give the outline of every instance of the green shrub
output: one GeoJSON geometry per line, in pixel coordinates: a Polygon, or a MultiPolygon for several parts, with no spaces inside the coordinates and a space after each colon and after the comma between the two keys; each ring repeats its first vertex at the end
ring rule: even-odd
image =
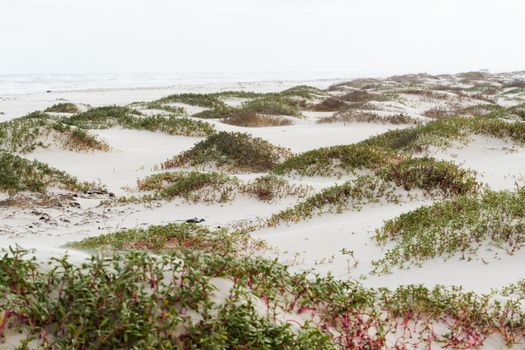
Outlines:
{"type": "Polygon", "coordinates": [[[41,114],[31,114],[27,116],[2,123],[0,123],[0,150],[19,153],[28,153],[33,151],[39,147],[45,148],[54,143],[65,149],[73,151],[90,151],[94,150],[103,151],[109,151],[109,146],[105,143],[94,136],[74,127],[60,123],[41,114]]]}
{"type": "Polygon", "coordinates": [[[273,172],[277,174],[283,174],[295,172],[300,175],[311,176],[319,175],[326,176],[336,174],[338,170],[353,172],[360,169],[365,169],[376,170],[402,158],[395,152],[376,147],[372,147],[365,144],[353,144],[351,145],[341,145],[321,148],[305,152],[294,156],[279,164],[274,167],[273,172]]]}
{"type": "Polygon", "coordinates": [[[238,109],[233,107],[225,106],[216,108],[207,110],[193,114],[192,117],[196,118],[209,119],[219,119],[226,118],[230,116],[234,113],[238,111],[238,109]]]}
{"type": "Polygon", "coordinates": [[[64,123],[86,129],[103,129],[117,126],[121,126],[132,122],[134,118],[141,113],[128,107],[116,106],[105,106],[103,107],[93,108],[85,112],[80,113],[62,120],[64,123]]]}
{"type": "Polygon", "coordinates": [[[343,112],[338,113],[332,116],[324,117],[318,120],[318,123],[359,123],[357,122],[366,123],[399,124],[420,124],[420,121],[414,118],[408,116],[404,114],[399,114],[384,116],[375,113],[365,112],[350,109],[343,112]]]}
{"type": "Polygon", "coordinates": [[[56,169],[52,168],[45,164],[37,161],[30,161],[12,154],[0,151],[0,191],[8,193],[12,195],[18,192],[26,191],[43,193],[50,187],[55,186],[74,191],[86,191],[92,188],[92,185],[79,183],[76,178],[56,169]]]}
{"type": "Polygon", "coordinates": [[[243,127],[263,127],[282,126],[291,125],[292,123],[291,119],[276,116],[262,115],[256,112],[249,110],[240,109],[240,110],[232,112],[228,117],[223,120],[224,123],[243,127]]]}
{"type": "Polygon", "coordinates": [[[237,178],[215,172],[202,173],[198,172],[182,172],[169,172],[152,175],[142,180],[137,181],[139,191],[151,191],[152,193],[141,196],[121,197],[104,204],[117,203],[138,203],[159,200],[172,200],[176,198],[182,198],[192,203],[203,202],[217,202],[221,203],[233,200],[239,192],[263,201],[271,201],[276,198],[282,198],[288,196],[304,197],[310,192],[311,188],[307,186],[292,185],[287,181],[272,175],[263,176],[246,183],[241,183],[237,178]]]}
{"type": "Polygon", "coordinates": [[[283,148],[275,146],[264,140],[259,138],[254,138],[244,133],[237,133],[219,132],[198,143],[191,149],[167,161],[162,165],[164,169],[189,166],[194,167],[204,167],[212,165],[222,168],[233,170],[258,172],[259,171],[267,171],[289,156],[289,151],[283,148]]]}
{"type": "Polygon", "coordinates": [[[473,172],[459,168],[454,163],[443,161],[438,161],[432,158],[420,158],[408,159],[387,167],[378,171],[377,175],[387,181],[392,182],[408,191],[414,188],[418,188],[426,191],[429,193],[437,193],[446,196],[453,196],[471,194],[476,193],[480,187],[473,172]]]}
{"type": "Polygon", "coordinates": [[[388,241],[393,241],[397,244],[387,251],[384,258],[375,262],[377,272],[388,272],[391,266],[407,267],[407,263],[421,264],[425,260],[441,256],[447,258],[458,254],[470,260],[484,243],[504,249],[511,254],[521,248],[525,242],[522,234],[525,227],[525,190],[521,189],[514,193],[505,191],[501,192],[486,191],[480,196],[465,196],[417,209],[386,222],[383,228],[377,231],[374,238],[379,244],[384,244],[388,241]]]}
{"type": "Polygon", "coordinates": [[[289,97],[283,97],[278,95],[261,98],[256,99],[243,103],[241,107],[242,109],[251,111],[262,114],[275,115],[280,115],[301,116],[300,108],[307,106],[299,100],[289,97]]]}
{"type": "Polygon", "coordinates": [[[79,108],[73,103],[59,103],[47,108],[44,112],[66,113],[72,113],[72,114],[80,112],[79,108]]]}
{"type": "Polygon", "coordinates": [[[207,123],[186,118],[182,118],[174,115],[165,116],[161,115],[149,116],[144,116],[139,112],[128,107],[111,106],[95,108],[90,110],[62,120],[65,123],[86,129],[103,129],[115,127],[121,127],[131,129],[154,131],[158,131],[172,135],[199,136],[206,136],[214,133],[214,128],[207,123]]]}
{"type": "Polygon", "coordinates": [[[172,95],[159,99],[158,102],[163,103],[180,103],[207,108],[218,108],[227,106],[220,99],[217,95],[213,94],[206,94],[186,93],[178,94],[172,95]]]}
{"type": "Polygon", "coordinates": [[[359,210],[363,205],[371,203],[378,202],[383,199],[394,202],[398,202],[398,198],[394,193],[395,187],[375,177],[369,176],[360,176],[354,180],[348,181],[340,185],[335,185],[325,189],[290,208],[272,215],[265,224],[272,227],[284,222],[298,222],[302,220],[311,218],[316,214],[320,214],[328,212],[339,213],[346,209],[359,210]]]}
{"type": "Polygon", "coordinates": [[[258,199],[264,201],[271,201],[276,198],[282,198],[288,196],[292,196],[305,197],[311,189],[308,187],[296,185],[291,185],[289,182],[274,175],[266,175],[257,178],[253,181],[243,185],[240,187],[240,191],[245,194],[256,197],[258,199]]]}
{"type": "Polygon", "coordinates": [[[466,141],[472,135],[482,135],[511,140],[518,143],[525,143],[525,123],[521,122],[510,123],[500,119],[480,117],[465,118],[461,117],[452,117],[437,120],[421,126],[406,129],[390,131],[380,135],[372,137],[362,142],[362,144],[396,150],[415,151],[421,151],[430,146],[436,146],[440,147],[449,146],[453,140],[466,141]]]}

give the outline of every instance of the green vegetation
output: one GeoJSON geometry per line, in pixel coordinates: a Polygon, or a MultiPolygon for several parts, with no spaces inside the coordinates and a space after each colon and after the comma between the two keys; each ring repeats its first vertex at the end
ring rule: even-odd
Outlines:
{"type": "Polygon", "coordinates": [[[256,172],[267,171],[283,160],[290,156],[290,152],[283,148],[275,146],[260,138],[254,138],[244,133],[236,133],[220,132],[210,136],[205,140],[198,143],[191,149],[163,163],[162,167],[165,169],[188,166],[195,167],[217,166],[224,169],[251,172],[256,172]]]}
{"type": "Polygon", "coordinates": [[[346,93],[338,98],[340,98],[345,101],[354,103],[361,102],[381,101],[385,101],[388,100],[386,97],[368,92],[364,90],[357,90],[346,93]]]}
{"type": "Polygon", "coordinates": [[[146,229],[131,229],[85,239],[79,242],[74,242],[67,245],[70,248],[88,250],[104,249],[115,250],[145,250],[158,253],[167,251],[181,253],[190,249],[193,253],[228,254],[238,245],[243,243],[247,237],[237,234],[232,234],[223,229],[219,230],[211,230],[200,225],[183,223],[179,224],[174,224],[151,226],[146,229]]]}
{"type": "MultiPolygon", "coordinates": [[[[4,312],[0,321],[0,339],[7,329],[22,330],[28,334],[27,342],[50,348],[79,347],[86,349],[110,348],[209,349],[255,348],[264,349],[353,349],[359,347],[374,349],[384,348],[394,335],[396,347],[438,345],[453,348],[475,348],[481,346],[488,335],[500,334],[509,345],[518,342],[525,328],[525,315],[519,306],[525,287],[522,281],[501,291],[510,300],[504,304],[493,300],[493,294],[479,295],[456,288],[438,286],[432,289],[411,285],[394,290],[365,288],[352,280],[344,281],[307,273],[293,274],[285,266],[270,260],[241,256],[240,251],[249,255],[245,245],[223,231],[211,231],[192,225],[169,225],[148,230],[121,232],[75,243],[70,246],[92,249],[137,249],[142,250],[110,255],[103,259],[94,257],[82,265],[73,265],[65,258],[51,260],[45,271],[21,249],[13,249],[0,258],[0,290],[5,297],[1,302],[4,312]],[[147,251],[166,254],[148,255],[147,251]]],[[[239,236],[241,242],[246,243],[245,236],[239,236]]]]}
{"type": "Polygon", "coordinates": [[[408,116],[404,114],[397,114],[393,115],[381,116],[375,113],[366,112],[350,109],[343,112],[338,113],[332,116],[324,117],[319,119],[318,123],[355,123],[359,122],[364,123],[401,124],[420,124],[421,122],[414,118],[408,116]]]}
{"type": "MultiPolygon", "coordinates": [[[[444,161],[438,161],[432,158],[397,159],[394,163],[394,158],[379,158],[385,161],[382,166],[375,162],[371,163],[376,166],[375,175],[361,176],[342,184],[329,187],[292,207],[273,215],[264,224],[268,226],[275,226],[283,222],[297,222],[310,218],[315,214],[321,214],[327,212],[340,213],[344,210],[359,210],[363,205],[380,201],[384,199],[390,202],[398,202],[400,196],[395,193],[396,187],[401,187],[408,191],[415,189],[419,189],[431,196],[453,197],[469,194],[476,194],[481,187],[471,171],[461,169],[452,163],[444,161]]],[[[363,158],[355,158],[360,162],[353,164],[366,165],[371,158],[368,154],[363,158]]]]}
{"type": "Polygon", "coordinates": [[[310,191],[309,187],[291,184],[287,181],[274,175],[267,175],[256,178],[254,181],[241,185],[240,192],[254,197],[262,201],[271,201],[276,198],[283,198],[287,196],[296,196],[301,198],[306,196],[310,191]]]}
{"type": "Polygon", "coordinates": [[[370,176],[360,176],[354,180],[345,182],[344,184],[331,186],[312,196],[290,208],[272,215],[265,223],[268,226],[273,227],[284,222],[298,222],[305,219],[311,218],[316,214],[320,214],[328,212],[339,213],[346,209],[359,210],[364,205],[370,203],[378,202],[383,199],[394,202],[398,202],[398,198],[394,192],[395,188],[388,183],[378,178],[370,176]]]}
{"type": "Polygon", "coordinates": [[[24,117],[5,122],[0,124],[0,150],[19,153],[29,153],[40,147],[45,148],[54,143],[65,149],[73,151],[109,151],[109,145],[83,130],[58,122],[44,114],[38,113],[32,113],[24,117]]]}
{"type": "Polygon", "coordinates": [[[282,198],[288,196],[305,197],[311,189],[306,186],[291,185],[285,180],[273,175],[262,176],[250,182],[242,183],[236,178],[218,172],[182,172],[169,172],[152,175],[142,180],[137,180],[138,190],[143,191],[151,191],[152,193],[141,196],[121,197],[106,203],[136,203],[160,200],[172,200],[176,198],[182,198],[192,203],[203,202],[217,202],[221,203],[231,201],[240,193],[257,198],[262,201],[271,201],[276,198],[282,198]]]}
{"type": "Polygon", "coordinates": [[[159,105],[164,105],[168,103],[182,103],[210,109],[194,114],[193,117],[209,119],[216,118],[227,118],[239,113],[253,113],[271,115],[287,115],[299,117],[301,116],[300,108],[307,107],[307,100],[328,96],[325,92],[319,89],[307,86],[298,86],[276,93],[258,93],[239,91],[229,91],[206,94],[178,94],[165,97],[153,102],[159,105]],[[228,98],[238,98],[249,99],[239,107],[230,107],[223,101],[228,98]]]}
{"type": "Polygon", "coordinates": [[[150,101],[152,102],[142,103],[134,103],[128,106],[134,108],[139,108],[141,107],[150,110],[161,110],[170,113],[170,115],[175,116],[186,116],[186,113],[184,108],[180,107],[175,107],[168,104],[162,104],[161,102],[157,101],[150,101]]]}
{"type": "Polygon", "coordinates": [[[353,144],[349,145],[341,145],[321,148],[309,151],[296,155],[277,165],[273,168],[273,172],[282,175],[295,172],[300,175],[309,176],[321,175],[322,176],[327,176],[336,174],[342,170],[349,172],[355,172],[356,170],[367,169],[373,170],[381,168],[402,158],[402,156],[393,151],[386,150],[378,147],[374,147],[363,144],[353,144]]]}
{"type": "Polygon", "coordinates": [[[78,107],[73,103],[59,103],[47,108],[44,112],[66,113],[70,113],[72,114],[79,113],[80,111],[78,107]]]}
{"type": "Polygon", "coordinates": [[[470,194],[475,194],[480,188],[474,173],[468,170],[461,169],[451,162],[442,161],[438,161],[432,158],[423,157],[422,158],[407,159],[397,163],[389,165],[383,169],[378,171],[377,175],[386,181],[392,182],[408,191],[414,188],[422,189],[432,194],[437,194],[445,196],[454,196],[470,194]]]}
{"type": "Polygon", "coordinates": [[[85,129],[103,129],[115,127],[121,127],[129,129],[133,129],[153,131],[158,131],[172,135],[199,136],[207,136],[214,132],[214,128],[207,123],[186,118],[183,118],[171,115],[167,116],[160,115],[152,116],[144,116],[139,112],[128,107],[114,106],[107,106],[92,109],[88,111],[63,119],[63,123],[76,126],[85,129]]]}
{"type": "Polygon", "coordinates": [[[362,144],[395,150],[414,151],[421,151],[430,146],[447,147],[453,140],[466,141],[472,135],[476,134],[511,140],[518,143],[525,143],[525,123],[520,122],[510,123],[500,119],[479,117],[466,118],[460,117],[451,117],[437,120],[427,124],[417,127],[391,131],[368,139],[362,142],[362,144]]]}
{"type": "Polygon", "coordinates": [[[139,190],[144,191],[153,191],[153,193],[138,198],[134,197],[119,198],[117,202],[136,202],[158,200],[172,200],[179,197],[193,203],[200,202],[226,202],[232,199],[234,189],[238,186],[238,182],[235,178],[222,174],[214,172],[205,173],[197,172],[168,172],[150,176],[142,180],[137,181],[139,190]]]}
{"type": "Polygon", "coordinates": [[[425,260],[441,256],[448,258],[460,253],[463,259],[471,259],[478,251],[481,246],[486,243],[493,247],[505,249],[510,255],[522,247],[524,243],[523,232],[525,228],[525,189],[520,189],[516,192],[495,192],[487,190],[479,196],[463,196],[450,200],[414,210],[386,223],[382,229],[377,231],[374,239],[382,245],[389,241],[393,241],[397,244],[387,252],[384,258],[375,262],[377,272],[389,272],[390,266],[407,267],[407,263],[415,263],[420,265],[425,260]]]}
{"type": "Polygon", "coordinates": [[[162,98],[157,101],[162,104],[169,103],[180,103],[212,109],[212,108],[216,108],[225,107],[224,102],[220,100],[220,95],[216,94],[206,94],[186,93],[178,94],[172,95],[162,98]]]}
{"type": "Polygon", "coordinates": [[[84,192],[92,188],[93,184],[87,184],[79,183],[77,179],[61,171],[57,170],[37,161],[30,161],[12,154],[0,151],[0,191],[13,195],[19,192],[26,191],[43,193],[50,187],[59,187],[73,191],[79,191],[84,192]]]}
{"type": "Polygon", "coordinates": [[[266,97],[255,99],[242,104],[241,109],[251,111],[262,114],[273,115],[286,115],[299,117],[301,116],[300,107],[306,107],[306,104],[302,100],[292,97],[276,95],[271,95],[266,97]]]}
{"type": "Polygon", "coordinates": [[[254,111],[241,109],[237,111],[232,112],[228,117],[223,120],[224,123],[243,127],[262,127],[281,126],[292,125],[292,120],[285,118],[276,116],[264,115],[259,114],[254,111]]]}
{"type": "Polygon", "coordinates": [[[237,108],[232,107],[228,106],[223,106],[221,107],[215,108],[213,109],[205,110],[201,112],[193,114],[192,117],[196,118],[207,119],[218,119],[227,118],[233,114],[239,112],[239,109],[237,108]]]}
{"type": "Polygon", "coordinates": [[[329,112],[334,111],[343,111],[348,109],[349,108],[349,104],[345,101],[337,97],[329,97],[324,99],[320,102],[310,105],[309,108],[310,110],[322,112],[323,111],[329,112]]]}

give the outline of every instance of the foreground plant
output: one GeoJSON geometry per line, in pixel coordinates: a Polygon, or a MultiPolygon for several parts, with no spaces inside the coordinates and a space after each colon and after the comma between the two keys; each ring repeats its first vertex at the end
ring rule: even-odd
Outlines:
{"type": "MultiPolygon", "coordinates": [[[[519,305],[523,297],[523,282],[510,286],[501,293],[508,297],[508,303],[493,302],[493,294],[479,295],[456,288],[437,287],[430,289],[420,286],[404,286],[394,290],[365,288],[352,281],[343,281],[307,273],[293,274],[285,266],[271,260],[238,256],[234,250],[224,254],[202,254],[177,249],[177,254],[151,255],[145,252],[129,251],[118,255],[112,254],[104,258],[94,257],[80,265],[72,265],[67,258],[52,259],[45,270],[23,250],[13,249],[0,258],[0,283],[2,314],[0,321],[0,338],[14,330],[21,330],[28,334],[26,342],[44,347],[92,349],[105,348],[214,349],[249,348],[274,349],[369,349],[427,347],[437,344],[444,347],[471,349],[481,346],[489,335],[500,334],[508,345],[519,342],[525,329],[525,316],[519,305]]],[[[126,243],[124,238],[115,242],[126,243]]]]}

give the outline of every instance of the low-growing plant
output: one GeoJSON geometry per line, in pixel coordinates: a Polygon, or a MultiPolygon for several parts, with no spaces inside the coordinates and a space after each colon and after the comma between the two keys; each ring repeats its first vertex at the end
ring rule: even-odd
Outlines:
{"type": "Polygon", "coordinates": [[[327,98],[326,98],[322,101],[315,104],[310,105],[308,109],[321,112],[324,111],[328,112],[333,111],[343,111],[347,109],[348,109],[349,104],[345,101],[337,97],[332,96],[327,98]]]}
{"type": "Polygon", "coordinates": [[[290,125],[293,123],[290,119],[282,117],[266,115],[262,115],[254,111],[241,109],[231,113],[228,117],[223,120],[224,123],[243,127],[260,127],[283,126],[290,125]]]}
{"type": "Polygon", "coordinates": [[[196,113],[192,115],[193,118],[210,119],[221,119],[226,118],[235,113],[239,111],[239,109],[237,108],[232,107],[228,106],[223,106],[215,108],[196,113]]]}
{"type": "Polygon", "coordinates": [[[474,194],[481,188],[476,179],[475,175],[472,171],[461,169],[451,162],[443,161],[439,161],[432,158],[424,157],[418,158],[406,159],[395,164],[386,166],[375,174],[387,181],[392,182],[408,191],[414,188],[422,189],[431,194],[437,194],[445,196],[454,196],[470,194],[474,194]]]}
{"type": "Polygon", "coordinates": [[[305,152],[291,157],[282,163],[277,165],[273,169],[274,173],[283,175],[289,173],[296,173],[300,175],[311,176],[319,175],[326,176],[336,174],[341,171],[353,172],[364,169],[375,170],[383,167],[393,162],[400,160],[402,156],[393,151],[386,150],[382,148],[369,146],[365,144],[353,144],[349,145],[341,145],[321,148],[305,152]]]}
{"type": "Polygon", "coordinates": [[[525,227],[525,190],[520,189],[516,192],[495,192],[487,190],[479,196],[466,195],[450,200],[423,207],[402,215],[395,219],[386,222],[383,228],[377,231],[374,239],[380,244],[384,244],[389,241],[395,241],[395,246],[387,251],[383,259],[375,261],[376,272],[388,272],[393,265],[404,268],[410,263],[420,264],[428,259],[442,256],[446,258],[459,254],[464,259],[471,259],[483,244],[487,243],[492,246],[505,249],[510,255],[522,247],[525,242],[522,234],[525,227]]]}
{"type": "Polygon", "coordinates": [[[257,178],[253,181],[246,184],[241,185],[240,192],[255,197],[260,200],[265,201],[271,201],[276,198],[281,198],[289,196],[305,197],[310,192],[310,188],[306,186],[292,185],[287,181],[274,175],[266,175],[257,178]]]}
{"type": "Polygon", "coordinates": [[[338,113],[332,116],[324,117],[318,120],[318,123],[359,123],[357,122],[366,123],[397,124],[420,124],[420,121],[416,119],[404,114],[400,114],[388,115],[382,116],[376,113],[366,112],[350,109],[343,112],[338,113]]]}
{"type": "Polygon", "coordinates": [[[335,185],[325,189],[290,208],[275,214],[265,221],[265,225],[272,227],[276,226],[284,222],[298,222],[301,220],[312,218],[315,214],[321,214],[329,212],[334,213],[341,213],[344,209],[359,210],[363,205],[380,201],[384,199],[394,202],[398,202],[398,196],[394,193],[395,187],[388,183],[376,177],[370,176],[360,176],[354,180],[348,181],[340,185],[335,185]]]}
{"type": "Polygon", "coordinates": [[[225,202],[233,199],[235,190],[238,186],[238,179],[217,172],[203,173],[202,172],[169,172],[152,175],[142,180],[137,181],[138,188],[142,191],[151,191],[154,193],[139,197],[125,197],[117,199],[118,202],[123,202],[163,200],[172,200],[176,198],[182,198],[192,203],[201,202],[225,202]]]}
{"type": "Polygon", "coordinates": [[[74,177],[64,172],[55,169],[43,163],[36,161],[31,161],[6,152],[0,151],[0,191],[13,195],[19,192],[25,191],[42,193],[51,187],[61,187],[67,190],[85,192],[93,188],[94,184],[81,183],[74,177]]]}
{"type": "Polygon", "coordinates": [[[192,203],[203,202],[215,202],[224,203],[232,200],[240,193],[257,198],[259,200],[269,202],[276,198],[283,198],[288,196],[305,197],[311,190],[310,186],[294,185],[285,180],[273,175],[262,176],[250,182],[242,183],[237,178],[215,172],[169,172],[152,175],[142,180],[137,180],[138,190],[152,192],[141,196],[130,196],[117,198],[103,204],[120,203],[136,203],[163,200],[172,200],[176,198],[182,198],[192,203]]]}
{"type": "Polygon", "coordinates": [[[217,166],[224,169],[253,172],[266,171],[290,156],[290,152],[286,149],[272,145],[272,144],[260,138],[255,138],[245,133],[238,133],[220,132],[210,136],[205,140],[198,143],[191,149],[163,163],[162,166],[165,169],[188,166],[195,167],[217,166]]]}
{"type": "Polygon", "coordinates": [[[341,96],[339,96],[339,98],[345,101],[354,103],[358,102],[360,103],[364,102],[379,101],[387,101],[388,99],[387,97],[380,95],[374,94],[364,90],[355,90],[350,92],[349,92],[341,96]]]}
{"type": "Polygon", "coordinates": [[[79,108],[73,103],[58,103],[45,109],[44,112],[65,113],[69,113],[73,114],[78,113],[80,112],[79,108]]]}
{"type": "Polygon", "coordinates": [[[306,107],[306,103],[301,100],[291,97],[284,97],[280,95],[273,95],[257,99],[242,103],[241,109],[251,111],[261,114],[274,115],[286,115],[299,117],[301,116],[300,107],[306,107]]]}
{"type": "Polygon", "coordinates": [[[39,148],[46,148],[52,145],[56,145],[65,149],[73,151],[109,151],[109,145],[96,137],[84,131],[74,127],[66,125],[47,117],[46,114],[33,114],[6,122],[0,124],[0,150],[19,153],[29,153],[39,148]]]}
{"type": "Polygon", "coordinates": [[[154,131],[158,131],[172,135],[199,136],[206,136],[214,133],[214,129],[210,124],[188,118],[171,115],[167,115],[144,116],[139,112],[128,107],[112,106],[91,109],[87,111],[62,120],[66,124],[74,125],[80,128],[87,129],[105,129],[115,127],[121,127],[131,129],[154,131]]]}
{"type": "Polygon", "coordinates": [[[431,146],[445,147],[450,145],[453,140],[466,142],[471,135],[482,135],[505,139],[509,139],[517,143],[525,143],[525,123],[521,122],[510,123],[500,119],[479,117],[453,117],[440,119],[421,126],[410,128],[390,131],[380,135],[372,137],[366,140],[361,142],[363,144],[397,150],[414,151],[419,152],[431,146]]]}
{"type": "Polygon", "coordinates": [[[176,94],[172,95],[162,98],[157,101],[163,104],[168,103],[180,103],[207,108],[217,108],[226,106],[222,100],[215,94],[208,94],[186,93],[176,94]]]}

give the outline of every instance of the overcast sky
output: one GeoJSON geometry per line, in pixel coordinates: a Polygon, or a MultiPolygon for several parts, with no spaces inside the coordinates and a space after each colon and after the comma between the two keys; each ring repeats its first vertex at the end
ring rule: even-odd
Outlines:
{"type": "Polygon", "coordinates": [[[492,71],[525,70],[525,0],[0,0],[0,73],[184,72],[343,71],[369,73],[430,72],[452,72],[486,68],[492,71]]]}

